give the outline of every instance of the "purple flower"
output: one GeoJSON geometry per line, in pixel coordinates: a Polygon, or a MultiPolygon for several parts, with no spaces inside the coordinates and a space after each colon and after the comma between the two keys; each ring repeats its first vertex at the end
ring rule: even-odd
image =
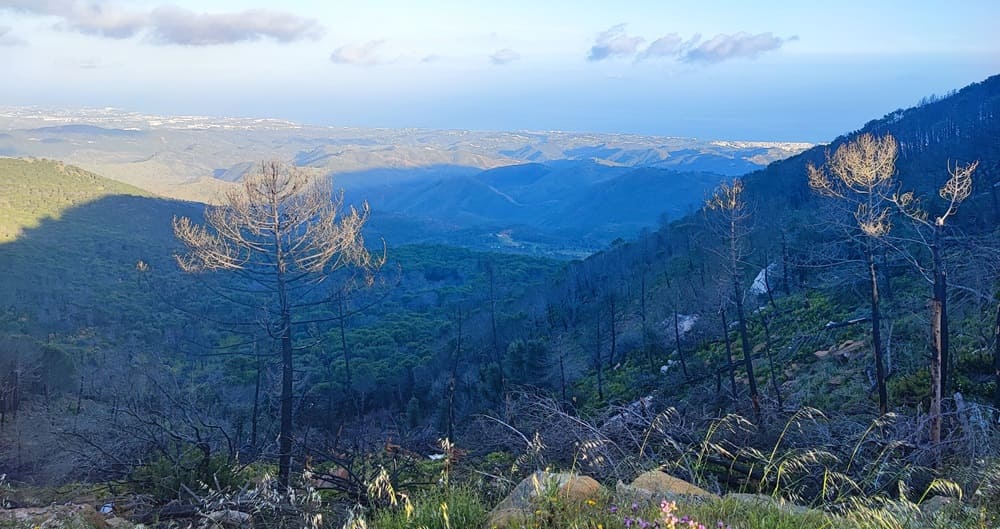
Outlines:
{"type": "Polygon", "coordinates": [[[610,513],[615,514],[618,512],[618,507],[615,505],[611,505],[609,508],[610,513]]]}

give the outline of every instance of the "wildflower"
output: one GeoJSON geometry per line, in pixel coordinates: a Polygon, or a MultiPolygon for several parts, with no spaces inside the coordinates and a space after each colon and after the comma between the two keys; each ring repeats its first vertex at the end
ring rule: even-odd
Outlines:
{"type": "Polygon", "coordinates": [[[596,501],[592,499],[587,499],[586,501],[587,505],[591,506],[595,506],[596,505],[596,501]]]}
{"type": "Polygon", "coordinates": [[[609,512],[612,514],[616,514],[618,511],[618,507],[614,504],[609,507],[609,512]]]}

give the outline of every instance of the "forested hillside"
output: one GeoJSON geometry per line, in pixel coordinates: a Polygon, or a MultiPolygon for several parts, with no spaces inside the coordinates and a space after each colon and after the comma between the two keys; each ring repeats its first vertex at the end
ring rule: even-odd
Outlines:
{"type": "MultiPolygon", "coordinates": [[[[751,493],[821,509],[828,526],[864,527],[865,513],[922,524],[919,504],[933,493],[954,495],[957,506],[935,519],[987,528],[998,519],[997,409],[1000,405],[1000,205],[1000,75],[868,123],[860,129],[738,179],[652,168],[603,168],[579,161],[510,167],[414,185],[406,197],[376,196],[365,236],[368,250],[387,259],[368,282],[316,268],[302,270],[320,275],[279,325],[267,307],[286,292],[252,275],[245,252],[269,248],[261,242],[230,253],[195,229],[182,249],[170,225],[176,215],[211,224],[224,211],[146,196],[58,162],[3,160],[1,181],[20,198],[0,203],[19,219],[0,246],[0,396],[0,460],[14,479],[47,484],[75,479],[105,482],[158,500],[207,501],[191,484],[202,483],[242,509],[235,495],[282,456],[292,459],[292,484],[328,491],[316,501],[349,502],[412,526],[395,493],[441,482],[424,501],[448,523],[448,502],[478,512],[536,469],[573,469],[612,484],[658,468],[718,492],[751,493]],[[519,245],[519,223],[559,232],[566,218],[587,237],[608,236],[612,222],[637,230],[660,196],[677,193],[691,200],[707,184],[719,185],[690,213],[641,231],[635,240],[618,239],[599,252],[571,262],[426,244],[383,244],[378,229],[389,224],[419,236],[424,225],[465,238],[483,235],[454,227],[461,220],[517,219],[495,235],[500,244],[519,245]],[[180,272],[172,254],[208,250],[207,256],[230,265],[180,272]],[[280,413],[292,416],[292,450],[283,452],[280,413]],[[835,179],[852,171],[869,187],[837,188],[835,179]],[[538,197],[587,188],[555,207],[538,197]],[[36,193],[60,197],[38,207],[36,193]],[[44,188],[22,186],[35,178],[44,188]]],[[[546,528],[572,514],[554,495],[528,517],[546,528]]],[[[304,200],[266,210],[275,226],[295,217],[304,200]]],[[[313,246],[296,238],[324,232],[310,223],[285,235],[295,248],[313,246]]],[[[265,251],[257,270],[281,269],[265,251]]],[[[263,232],[251,222],[233,240],[263,232]]],[[[233,210],[256,211],[237,198],[233,210]]]]}

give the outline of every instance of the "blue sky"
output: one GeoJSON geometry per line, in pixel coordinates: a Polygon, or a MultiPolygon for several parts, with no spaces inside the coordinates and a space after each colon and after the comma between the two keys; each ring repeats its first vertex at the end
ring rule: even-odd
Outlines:
{"type": "Polygon", "coordinates": [[[315,124],[501,130],[517,129],[622,132],[724,139],[825,141],[932,93],[939,94],[1000,72],[1000,38],[993,25],[1000,17],[1000,8],[990,1],[697,2],[693,1],[404,1],[374,0],[365,2],[184,0],[0,0],[0,57],[7,78],[0,85],[0,104],[55,106],[111,106],[156,113],[282,117],[315,124]]]}

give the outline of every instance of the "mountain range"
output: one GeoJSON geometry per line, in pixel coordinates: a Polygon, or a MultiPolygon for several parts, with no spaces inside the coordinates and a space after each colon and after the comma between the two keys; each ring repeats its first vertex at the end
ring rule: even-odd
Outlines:
{"type": "Polygon", "coordinates": [[[345,189],[353,203],[368,200],[380,215],[372,225],[372,233],[395,243],[422,242],[455,243],[477,248],[573,257],[585,256],[619,237],[633,237],[641,229],[692,210],[721,179],[751,171],[812,146],[804,143],[717,141],[621,134],[594,134],[559,132],[483,132],[452,130],[380,129],[308,126],[281,120],[201,117],[168,117],[104,109],[65,111],[15,107],[0,109],[0,155],[57,159],[165,197],[210,202],[263,160],[282,159],[316,175],[333,176],[336,187],[345,189]],[[629,205],[625,208],[609,208],[609,204],[629,205]]]}

